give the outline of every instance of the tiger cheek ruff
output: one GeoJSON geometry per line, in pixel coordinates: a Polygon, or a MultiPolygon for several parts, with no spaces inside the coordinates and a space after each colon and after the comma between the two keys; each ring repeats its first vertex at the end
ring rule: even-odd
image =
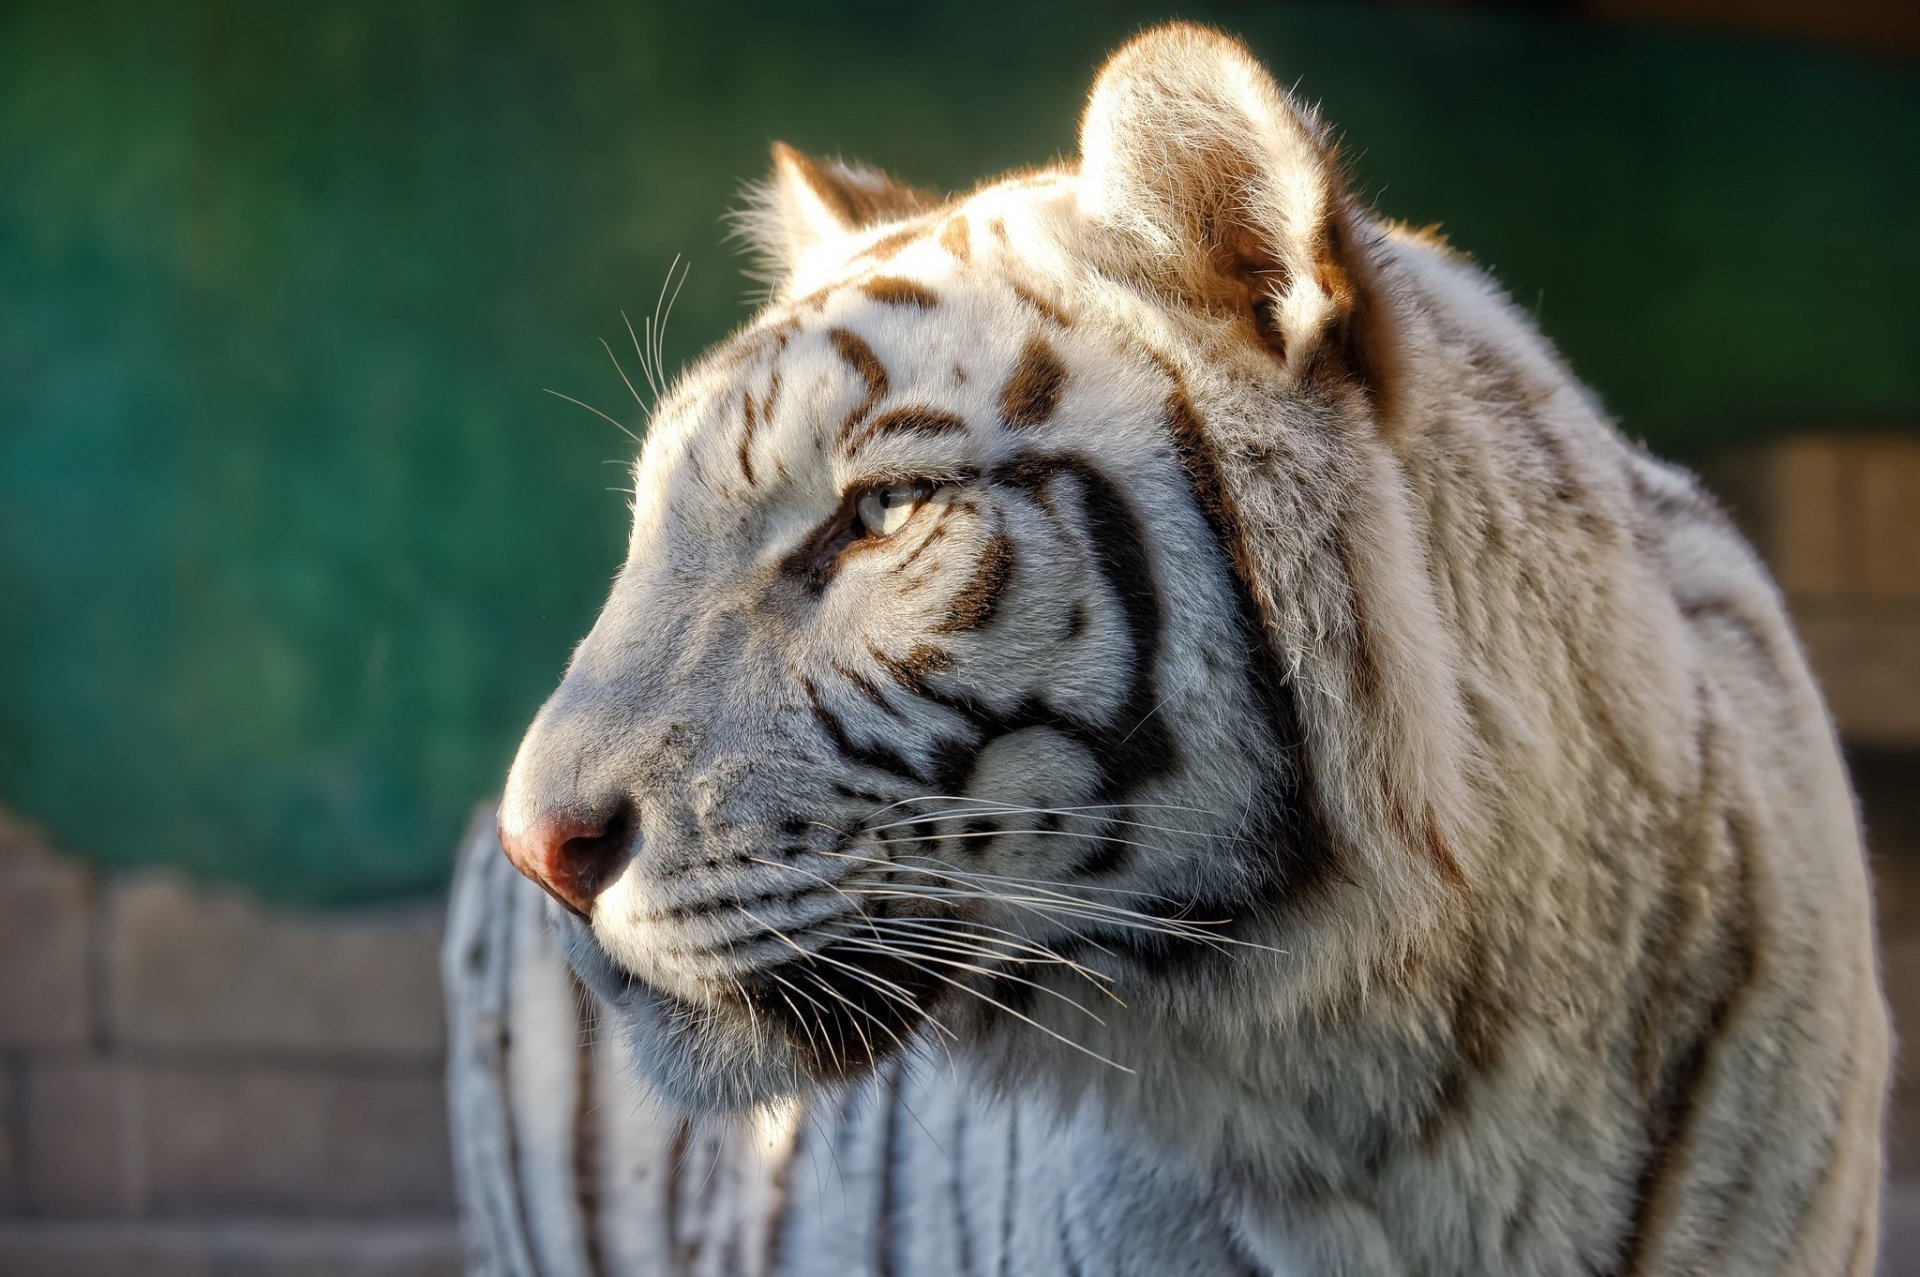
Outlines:
{"type": "Polygon", "coordinates": [[[764,311],[678,378],[656,406],[638,462],[630,549],[603,612],[523,740],[499,811],[500,857],[467,863],[456,911],[503,980],[496,1142],[463,1133],[463,1191],[505,1182],[538,1208],[491,1237],[500,1271],[738,1273],[1869,1274],[1874,1263],[1888,1041],[1859,831],[1827,715],[1766,572],[1692,477],[1625,441],[1526,318],[1465,258],[1357,203],[1324,126],[1229,37],[1181,24],[1146,32],[1108,60],[1085,107],[1079,161],[1012,175],[950,200],[784,147],[742,221],[776,287],[764,311]],[[597,999],[595,1035],[574,1019],[568,981],[597,999]]]}

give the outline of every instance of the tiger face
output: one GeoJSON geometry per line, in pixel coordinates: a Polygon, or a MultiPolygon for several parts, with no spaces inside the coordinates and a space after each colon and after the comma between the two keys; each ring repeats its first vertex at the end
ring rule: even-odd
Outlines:
{"type": "MultiPolygon", "coordinates": [[[[1280,412],[1341,423],[1365,394],[1337,359],[1342,312],[1330,272],[1340,218],[1308,210],[1304,241],[1239,242],[1226,264],[1196,222],[1226,196],[1131,152],[1138,85],[1109,74],[1107,109],[1089,111],[1097,146],[1078,168],[1020,176],[943,204],[868,172],[775,149],[775,175],[756,218],[783,282],[767,310],[690,370],[657,407],[635,472],[632,540],[606,606],[519,748],[501,810],[501,840],[518,866],[551,892],[570,961],[628,1030],[640,1066],[669,1098],[694,1109],[737,1109],[866,1072],[921,1034],[960,1039],[1015,1019],[1073,1046],[1038,1008],[1115,993],[1182,954],[1220,948],[1217,921],[1279,934],[1250,902],[1297,899],[1321,871],[1286,681],[1232,552],[1232,511],[1197,423],[1207,395],[1253,395],[1280,412]],[[1193,249],[1170,254],[1137,215],[1152,204],[1159,233],[1193,249]],[[1230,370],[1222,391],[1190,385],[1200,368],[1230,370]]],[[[1314,128],[1278,99],[1266,105],[1295,162],[1325,176],[1314,128]]]]}

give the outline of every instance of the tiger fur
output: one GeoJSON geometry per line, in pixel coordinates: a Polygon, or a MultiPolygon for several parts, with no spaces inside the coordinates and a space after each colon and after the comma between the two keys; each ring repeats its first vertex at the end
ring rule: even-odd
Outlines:
{"type": "Polygon", "coordinates": [[[548,906],[490,847],[463,870],[448,976],[495,970],[492,1010],[454,1025],[484,1083],[455,1107],[478,1268],[548,1274],[1869,1274],[1874,1264],[1888,1042],[1857,816],[1830,722],[1766,571],[1693,479],[1626,442],[1529,321],[1470,262],[1356,203],[1321,126],[1227,36],[1177,24],[1135,38],[1097,76],[1076,162],[1013,176],[949,201],[785,149],[747,221],[777,283],[765,311],[685,373],[657,407],[637,468],[632,543],[605,609],[520,746],[498,815],[501,844],[562,903],[548,906]]]}

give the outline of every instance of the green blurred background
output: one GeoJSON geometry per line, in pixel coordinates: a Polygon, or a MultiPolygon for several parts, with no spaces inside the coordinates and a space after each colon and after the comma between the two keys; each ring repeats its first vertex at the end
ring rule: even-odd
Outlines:
{"type": "MultiPolygon", "coordinates": [[[[1105,51],[1169,9],[1142,4],[742,4],[704,9],[604,0],[560,8],[410,0],[333,4],[16,1],[0,8],[0,800],[50,826],[63,844],[111,864],[167,862],[287,900],[328,903],[430,890],[444,880],[465,810],[498,785],[520,731],[585,629],[623,549],[625,438],[548,387],[637,425],[638,414],[598,343],[647,312],[676,253],[693,264],[664,346],[676,365],[744,316],[746,287],[718,220],[778,137],[940,188],[1072,150],[1080,97],[1105,51]]],[[[1793,426],[1920,421],[1919,79],[1909,63],[1866,51],[1522,13],[1184,3],[1177,13],[1234,29],[1338,124],[1380,209],[1414,223],[1438,222],[1530,308],[1632,433],[1685,458],[1793,426]]]]}

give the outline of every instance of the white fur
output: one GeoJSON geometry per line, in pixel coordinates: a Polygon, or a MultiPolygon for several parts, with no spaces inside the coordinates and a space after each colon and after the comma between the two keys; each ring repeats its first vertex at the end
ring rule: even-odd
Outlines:
{"type": "MultiPolygon", "coordinates": [[[[661,407],[636,471],[637,511],[627,567],[513,767],[500,822],[511,835],[554,804],[634,803],[635,854],[583,922],[558,917],[561,942],[655,1094],[696,1113],[801,1103],[790,1146],[723,1131],[691,1144],[674,1116],[629,1128],[602,1157],[636,1165],[680,1148],[721,1186],[660,1205],[605,1188],[598,1218],[665,1209],[683,1271],[892,1272],[1001,1271],[1517,1274],[1574,1271],[1866,1274],[1871,1269],[1888,1039],[1852,801],[1825,713],[1765,572],[1690,480],[1625,443],[1527,320],[1459,257],[1354,209],[1316,123],[1234,43],[1192,27],[1146,34],[1108,64],[1088,104],[1080,168],[1014,178],[904,219],[852,225],[784,159],[758,215],[783,300],[687,374],[661,407]],[[1016,1015],[943,984],[908,1049],[850,1088],[815,1076],[801,1040],[745,1015],[726,990],[846,940],[851,893],[911,881],[819,849],[766,855],[793,814],[854,831],[853,852],[899,861],[886,816],[925,810],[926,794],[839,760],[801,689],[810,684],[849,737],[932,769],[957,711],[899,691],[883,709],[845,679],[936,639],[952,662],[927,681],[1002,716],[1032,697],[1096,723],[1120,716],[1140,639],[1094,537],[1098,482],[1063,472],[1043,502],[990,475],[1030,453],[1082,457],[1112,484],[1144,530],[1161,620],[1153,713],[1132,728],[1167,732],[1178,762],[1128,789],[1127,859],[1091,882],[1075,867],[1099,845],[1072,830],[911,845],[958,871],[999,875],[969,923],[1062,951],[1111,982],[1117,1003],[1059,964],[1007,967],[1048,987],[1016,1015]],[[1171,395],[1190,397],[1238,518],[1263,640],[1287,670],[1303,740],[1279,741],[1259,708],[1227,555],[1209,527],[1167,424],[1171,395]],[[952,480],[895,540],[848,555],[817,595],[795,586],[790,563],[852,484],[902,473],[952,480]],[[1098,948],[1126,930],[1022,904],[1055,889],[1089,900],[1233,902],[1227,957],[1098,948]],[[921,404],[965,419],[965,432],[887,435],[850,454],[838,437],[870,389],[833,332],[856,334],[886,370],[882,407],[921,404]],[[1003,423],[1003,394],[1037,334],[1068,370],[1057,407],[1034,428],[1003,423]],[[950,634],[937,625],[1000,536],[1018,564],[990,624],[950,634]],[[1333,871],[1290,887],[1263,841],[1318,815],[1333,871]],[[871,281],[907,280],[939,299],[931,308],[875,300],[871,281]],[[1314,812],[1275,810],[1287,780],[1306,776],[1314,812]],[[856,780],[898,807],[833,797],[832,783],[856,780]],[[774,407],[756,418],[742,467],[743,395],[774,407]],[[940,519],[917,578],[895,569],[940,519]],[[830,877],[838,894],[767,898],[830,877]],[[674,907],[757,902],[671,918],[674,907]]],[[[977,798],[1062,809],[1088,801],[1106,759],[1040,720],[983,749],[968,777],[977,798]]]]}

